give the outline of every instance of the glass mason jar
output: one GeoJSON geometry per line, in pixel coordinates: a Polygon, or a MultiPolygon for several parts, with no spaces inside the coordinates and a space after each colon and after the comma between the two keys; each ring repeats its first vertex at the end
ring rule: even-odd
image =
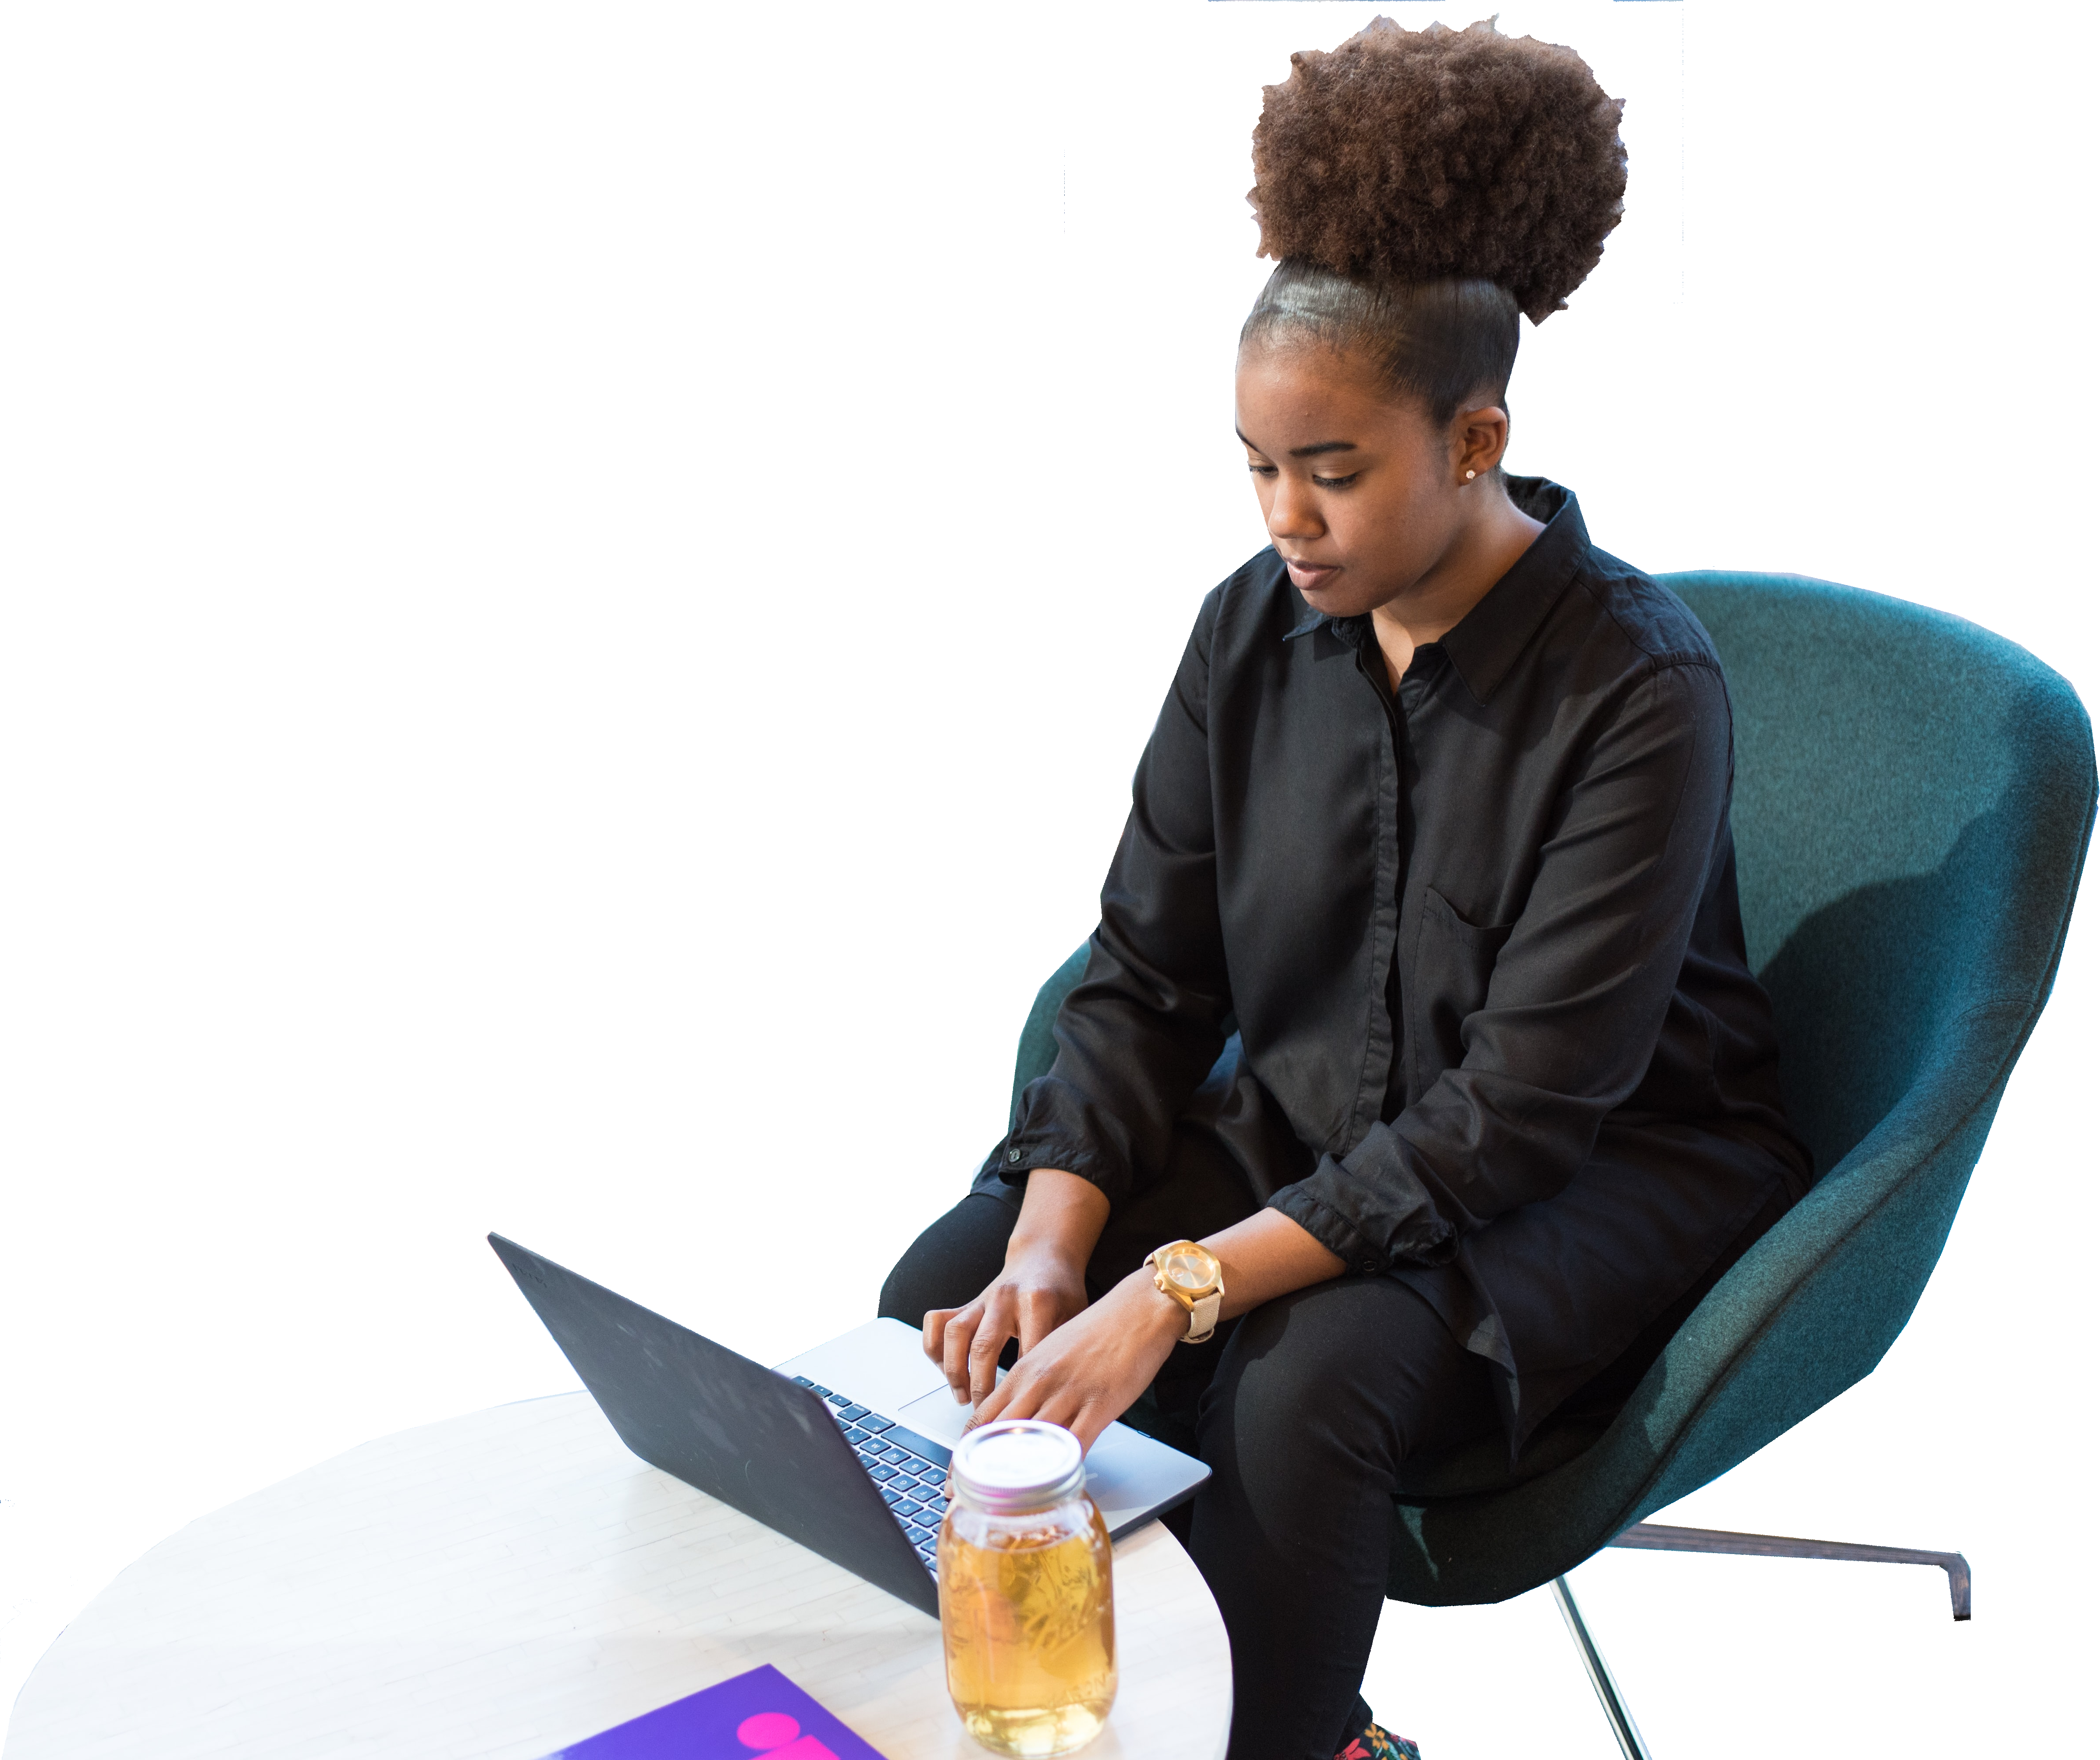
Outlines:
{"type": "Polygon", "coordinates": [[[1071,1753],[1100,1731],[1116,1692],[1110,1543],[1102,1517],[1085,1489],[1084,1456],[1075,1436],[1059,1426],[1035,1419],[990,1423],[968,1433],[953,1452],[950,1504],[938,1539],[938,1589],[949,1692],[970,1736],[994,1753],[1030,1759],[1071,1753]]]}

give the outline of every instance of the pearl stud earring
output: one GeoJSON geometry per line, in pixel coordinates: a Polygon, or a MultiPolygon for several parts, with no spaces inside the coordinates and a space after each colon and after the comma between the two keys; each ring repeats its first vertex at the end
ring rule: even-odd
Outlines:
{"type": "Polygon", "coordinates": [[[1465,474],[1467,481],[1473,480],[1477,474],[1474,470],[1469,469],[1465,474]]]}

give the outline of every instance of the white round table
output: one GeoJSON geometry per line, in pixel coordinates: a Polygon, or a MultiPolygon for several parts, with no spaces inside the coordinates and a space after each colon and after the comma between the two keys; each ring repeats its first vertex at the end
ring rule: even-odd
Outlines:
{"type": "MultiPolygon", "coordinates": [[[[128,1567],[60,1635],[22,1688],[7,1733],[3,1760],[298,1760],[383,1755],[386,1760],[527,1760],[759,1665],[773,1663],[892,1760],[982,1760],[946,1700],[937,1621],[630,1455],[586,1396],[576,1392],[497,1408],[371,1442],[193,1523],[128,1567]]],[[[1090,1759],[1216,1760],[1224,1753],[1231,1708],[1228,1640],[1203,1581],[1176,1541],[1155,1522],[1114,1549],[1120,1690],[1107,1730],[1085,1752],[1090,1759]]]]}

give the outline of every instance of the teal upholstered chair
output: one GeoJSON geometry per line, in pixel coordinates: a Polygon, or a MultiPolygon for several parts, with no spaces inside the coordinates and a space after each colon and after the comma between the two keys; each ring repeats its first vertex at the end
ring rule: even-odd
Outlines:
{"type": "MultiPolygon", "coordinates": [[[[2066,681],[2021,649],[1970,624],[1899,601],[1798,577],[1701,572],[1664,577],[1712,633],[1730,685],[1738,741],[1734,818],[1747,946],[1777,1012],[1786,1103],[1815,1153],[1818,1184],[1705,1297],[1617,1414],[1547,1422],[1512,1469],[1499,1442],[1424,1464],[1402,1489],[1392,1532],[1388,1595],[1434,1605],[1499,1601],[1551,1581],[1626,1753],[1645,1753],[1560,1578],[1608,1544],[1904,1559],[1947,1566],[1958,1618],[1967,1617],[1967,1566],[1957,1556],[1655,1528],[1641,1519],[1718,1476],[1872,1371],[1908,1319],[1940,1253],[2012,1067],[2049,994],[2093,821],[2096,788],[2091,726],[2066,681]]],[[[1050,1065],[1055,1010],[1083,968],[1083,947],[1043,986],[1021,1039],[1014,1093],[1050,1065]]]]}

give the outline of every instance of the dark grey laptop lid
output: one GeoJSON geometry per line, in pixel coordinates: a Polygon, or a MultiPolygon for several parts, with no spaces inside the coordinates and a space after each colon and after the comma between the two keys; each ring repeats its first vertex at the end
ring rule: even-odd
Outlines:
{"type": "Polygon", "coordinates": [[[930,1615],[939,1613],[935,1585],[820,1397],[792,1382],[493,1233],[488,1239],[624,1443],[642,1459],[755,1519],[930,1615]]]}

